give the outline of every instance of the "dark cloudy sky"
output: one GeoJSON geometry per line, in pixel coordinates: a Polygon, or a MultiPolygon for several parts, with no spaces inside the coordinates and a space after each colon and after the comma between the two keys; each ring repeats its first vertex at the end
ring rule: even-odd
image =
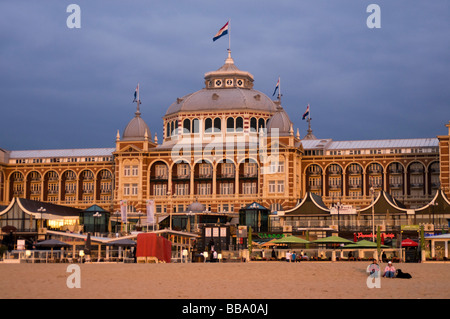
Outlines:
{"type": "Polygon", "coordinates": [[[27,1],[0,1],[0,148],[11,150],[68,148],[113,147],[117,130],[121,132],[134,115],[133,93],[138,81],[141,87],[142,117],[162,141],[162,116],[175,99],[204,87],[204,73],[218,69],[225,62],[228,43],[226,36],[213,43],[212,36],[231,18],[231,50],[236,66],[255,75],[255,88],[271,97],[278,77],[281,77],[283,106],[303,137],[306,133],[307,123],[300,118],[309,102],[314,133],[317,137],[347,140],[431,137],[448,133],[445,125],[450,119],[450,1],[350,0],[270,1],[266,0],[188,1],[133,1],[57,0],[27,1]],[[73,2],[81,7],[81,29],[70,29],[66,26],[67,6],[73,2]],[[367,16],[366,8],[373,2],[381,7],[381,29],[369,29],[366,24],[367,16]]]}

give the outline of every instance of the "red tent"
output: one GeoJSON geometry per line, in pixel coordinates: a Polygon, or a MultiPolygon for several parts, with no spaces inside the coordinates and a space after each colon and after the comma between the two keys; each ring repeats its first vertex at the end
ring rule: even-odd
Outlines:
{"type": "Polygon", "coordinates": [[[418,245],[418,243],[408,238],[409,239],[406,239],[401,242],[401,246],[404,247],[417,247],[418,245]]]}
{"type": "Polygon", "coordinates": [[[166,263],[170,263],[171,259],[171,250],[172,243],[168,240],[163,237],[157,235],[152,233],[141,233],[137,235],[137,240],[136,257],[155,257],[166,262],[166,263]]]}

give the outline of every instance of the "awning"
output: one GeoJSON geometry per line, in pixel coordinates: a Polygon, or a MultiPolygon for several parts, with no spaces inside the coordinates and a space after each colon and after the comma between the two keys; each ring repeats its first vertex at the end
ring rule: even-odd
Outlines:
{"type": "Polygon", "coordinates": [[[417,247],[418,245],[418,243],[408,238],[409,239],[406,239],[401,242],[401,246],[404,247],[417,247]]]}

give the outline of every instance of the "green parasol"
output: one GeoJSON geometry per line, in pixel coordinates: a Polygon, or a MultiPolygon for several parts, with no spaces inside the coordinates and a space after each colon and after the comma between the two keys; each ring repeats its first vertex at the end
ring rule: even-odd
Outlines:
{"type": "Polygon", "coordinates": [[[328,244],[353,243],[352,241],[338,236],[330,236],[328,237],[320,238],[316,240],[312,241],[312,243],[321,244],[328,244]]]}
{"type": "MultiPolygon", "coordinates": [[[[352,243],[344,246],[343,248],[354,248],[358,249],[369,248],[377,249],[378,247],[377,243],[365,240],[362,240],[355,243],[352,243]]],[[[389,246],[383,245],[382,246],[380,242],[380,248],[389,248],[389,246]]]]}
{"type": "Polygon", "coordinates": [[[310,243],[310,242],[304,239],[294,236],[289,236],[279,239],[276,240],[271,243],[275,244],[306,244],[310,243]]]}

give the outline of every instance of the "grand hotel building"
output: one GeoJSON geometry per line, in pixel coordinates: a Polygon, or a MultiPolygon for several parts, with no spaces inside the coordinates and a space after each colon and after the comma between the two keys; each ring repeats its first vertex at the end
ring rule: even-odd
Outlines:
{"type": "Polygon", "coordinates": [[[320,195],[325,205],[330,206],[337,202],[361,209],[371,204],[373,193],[384,191],[409,208],[417,208],[428,204],[439,188],[449,197],[449,151],[450,123],[441,123],[449,129],[448,134],[431,138],[354,141],[337,141],[315,137],[310,129],[303,138],[294,127],[279,100],[273,100],[253,87],[253,75],[237,68],[229,52],[225,64],[216,71],[205,73],[205,86],[198,91],[176,99],[168,108],[163,118],[163,137],[157,137],[142,119],[138,101],[135,114],[122,132],[117,131],[114,148],[42,150],[8,151],[0,149],[0,205],[6,206],[16,197],[75,207],[84,209],[95,204],[111,212],[119,211],[120,200],[127,200],[129,212],[146,212],[146,200],[155,199],[157,213],[184,211],[195,201],[202,203],[208,212],[238,212],[240,208],[255,201],[273,211],[290,210],[309,192],[320,195]]]}

